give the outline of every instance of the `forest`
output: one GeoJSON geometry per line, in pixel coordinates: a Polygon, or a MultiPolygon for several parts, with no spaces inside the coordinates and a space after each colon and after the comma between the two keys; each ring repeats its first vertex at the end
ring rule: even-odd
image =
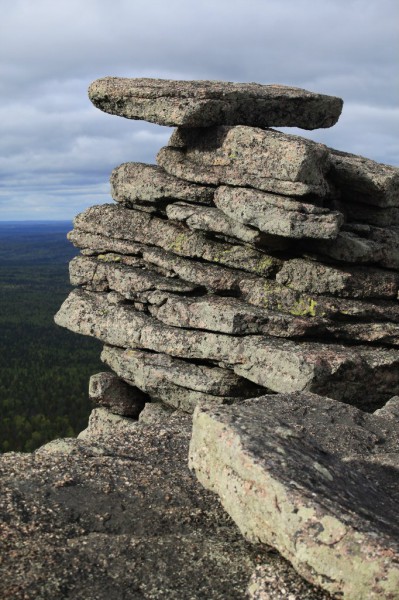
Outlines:
{"type": "Polygon", "coordinates": [[[0,452],[13,451],[28,452],[55,438],[76,436],[86,426],[91,407],[88,397],[88,381],[91,374],[106,370],[100,360],[101,345],[98,341],[74,334],[54,324],[53,318],[59,307],[70,291],[68,272],[68,262],[78,251],[66,240],[66,234],[72,227],[71,222],[1,222],[0,227],[0,452]]]}

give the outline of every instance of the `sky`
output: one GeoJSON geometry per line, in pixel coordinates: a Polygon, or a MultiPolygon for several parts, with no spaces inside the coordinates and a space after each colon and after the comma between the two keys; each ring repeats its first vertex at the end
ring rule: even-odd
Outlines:
{"type": "Polygon", "coordinates": [[[110,201],[109,176],[113,168],[127,161],[154,163],[157,152],[166,143],[173,129],[105,114],[94,107],[87,98],[87,88],[91,81],[106,76],[225,80],[229,81],[285,84],[342,97],[345,104],[341,118],[333,128],[308,132],[293,129],[286,130],[377,161],[399,166],[399,2],[392,0],[111,0],[0,0],[2,11],[0,23],[0,220],[39,220],[70,219],[90,205],[110,201]]]}

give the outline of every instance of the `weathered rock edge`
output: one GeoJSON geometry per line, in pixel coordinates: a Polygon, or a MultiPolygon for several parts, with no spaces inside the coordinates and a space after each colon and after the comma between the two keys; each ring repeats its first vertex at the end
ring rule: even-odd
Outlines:
{"type": "Polygon", "coordinates": [[[266,542],[277,548],[306,579],[347,600],[381,599],[392,600],[399,598],[399,530],[397,524],[397,506],[383,489],[375,485],[355,469],[344,464],[340,458],[325,451],[321,443],[302,435],[295,427],[288,426],[284,418],[279,417],[278,408],[273,416],[269,410],[264,418],[259,399],[254,415],[253,404],[248,417],[243,404],[237,411],[232,407],[216,409],[198,406],[194,412],[193,433],[190,446],[189,463],[204,486],[218,493],[224,507],[236,522],[247,539],[266,542]]]}
{"type": "Polygon", "coordinates": [[[216,125],[251,125],[260,127],[277,126],[291,126],[309,129],[332,127],[337,121],[342,111],[343,102],[340,98],[311,92],[298,88],[279,85],[263,85],[255,83],[236,83],[220,81],[186,81],[139,78],[134,79],[113,77],[106,77],[94,81],[89,88],[89,98],[96,107],[105,112],[131,119],[140,119],[166,126],[205,127],[216,125]]]}

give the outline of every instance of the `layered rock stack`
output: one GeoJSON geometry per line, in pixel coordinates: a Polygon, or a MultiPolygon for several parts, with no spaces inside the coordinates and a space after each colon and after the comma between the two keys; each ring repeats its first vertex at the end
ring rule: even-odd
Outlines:
{"type": "Polygon", "coordinates": [[[70,240],[83,251],[70,265],[71,282],[77,286],[56,316],[56,322],[76,332],[96,337],[105,343],[102,359],[118,376],[148,395],[149,399],[191,412],[200,399],[211,403],[230,403],[272,392],[311,391],[373,411],[399,391],[399,191],[399,169],[331,149],[307,139],[273,130],[270,126],[295,126],[309,129],[334,125],[343,106],[340,99],[282,86],[212,82],[182,82],[157,80],[105,78],[90,85],[90,98],[97,107],[109,113],[178,127],[157,157],[158,166],[127,162],[114,170],[111,177],[112,197],[117,203],[92,207],[76,217],[70,240]]]}
{"type": "MultiPolygon", "coordinates": [[[[76,286],[55,317],[58,324],[105,342],[102,359],[112,371],[91,377],[90,397],[113,413],[147,422],[175,408],[195,414],[189,462],[202,484],[218,493],[224,506],[248,539],[274,545],[308,581],[315,583],[337,597],[353,600],[399,598],[399,537],[397,515],[399,451],[399,390],[399,169],[329,148],[301,137],[282,133],[270,127],[294,126],[309,129],[332,126],[340,116],[342,100],[284,86],[107,78],[92,83],[89,95],[95,106],[111,114],[178,127],[157,157],[158,166],[125,162],[110,175],[113,204],[94,206],[77,216],[69,238],[82,252],[70,264],[71,282],[76,286]]],[[[269,598],[270,578],[261,567],[254,573],[248,592],[253,600],[269,598]]]]}

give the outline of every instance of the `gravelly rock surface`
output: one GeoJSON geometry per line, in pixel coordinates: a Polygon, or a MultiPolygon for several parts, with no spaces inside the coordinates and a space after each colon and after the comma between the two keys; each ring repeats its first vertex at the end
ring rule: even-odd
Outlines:
{"type": "Polygon", "coordinates": [[[286,588],[298,600],[325,600],[328,596],[304,582],[286,562],[266,546],[245,541],[214,495],[204,490],[187,468],[187,458],[191,421],[181,413],[169,418],[167,413],[157,420],[153,412],[152,424],[141,424],[122,417],[113,422],[107,421],[107,409],[96,409],[100,413],[83,439],[58,440],[31,454],[10,453],[0,456],[0,479],[1,485],[0,512],[1,526],[0,597],[15,600],[70,600],[191,599],[208,598],[218,600],[247,598],[246,591],[253,570],[260,564],[268,564],[277,577],[269,585],[274,594],[286,588]]]}
{"type": "MultiPolygon", "coordinates": [[[[399,530],[397,522],[399,455],[399,429],[395,420],[384,417],[383,411],[375,415],[367,415],[351,407],[317,396],[296,394],[289,396],[267,396],[236,407],[197,407],[194,415],[193,434],[190,446],[190,464],[205,487],[218,492],[223,505],[236,522],[247,539],[267,542],[279,549],[309,581],[316,582],[330,592],[351,600],[399,598],[399,530]],[[387,454],[395,461],[389,467],[383,463],[387,454]],[[362,456],[364,461],[352,462],[353,455],[362,456]],[[374,469],[367,461],[368,454],[374,458],[374,469]]],[[[260,587],[254,582],[254,597],[263,597],[255,592],[260,587]]],[[[397,406],[394,402],[385,414],[397,406]]]]}
{"type": "Polygon", "coordinates": [[[340,98],[315,93],[292,87],[280,85],[262,85],[254,83],[236,83],[220,81],[180,81],[142,78],[134,79],[111,77],[105,77],[92,83],[89,89],[89,96],[94,105],[105,112],[133,119],[141,119],[163,125],[183,125],[187,127],[206,127],[211,125],[224,124],[231,125],[244,124],[262,127],[275,126],[292,126],[310,129],[334,126],[340,115],[343,103],[340,98]]]}

